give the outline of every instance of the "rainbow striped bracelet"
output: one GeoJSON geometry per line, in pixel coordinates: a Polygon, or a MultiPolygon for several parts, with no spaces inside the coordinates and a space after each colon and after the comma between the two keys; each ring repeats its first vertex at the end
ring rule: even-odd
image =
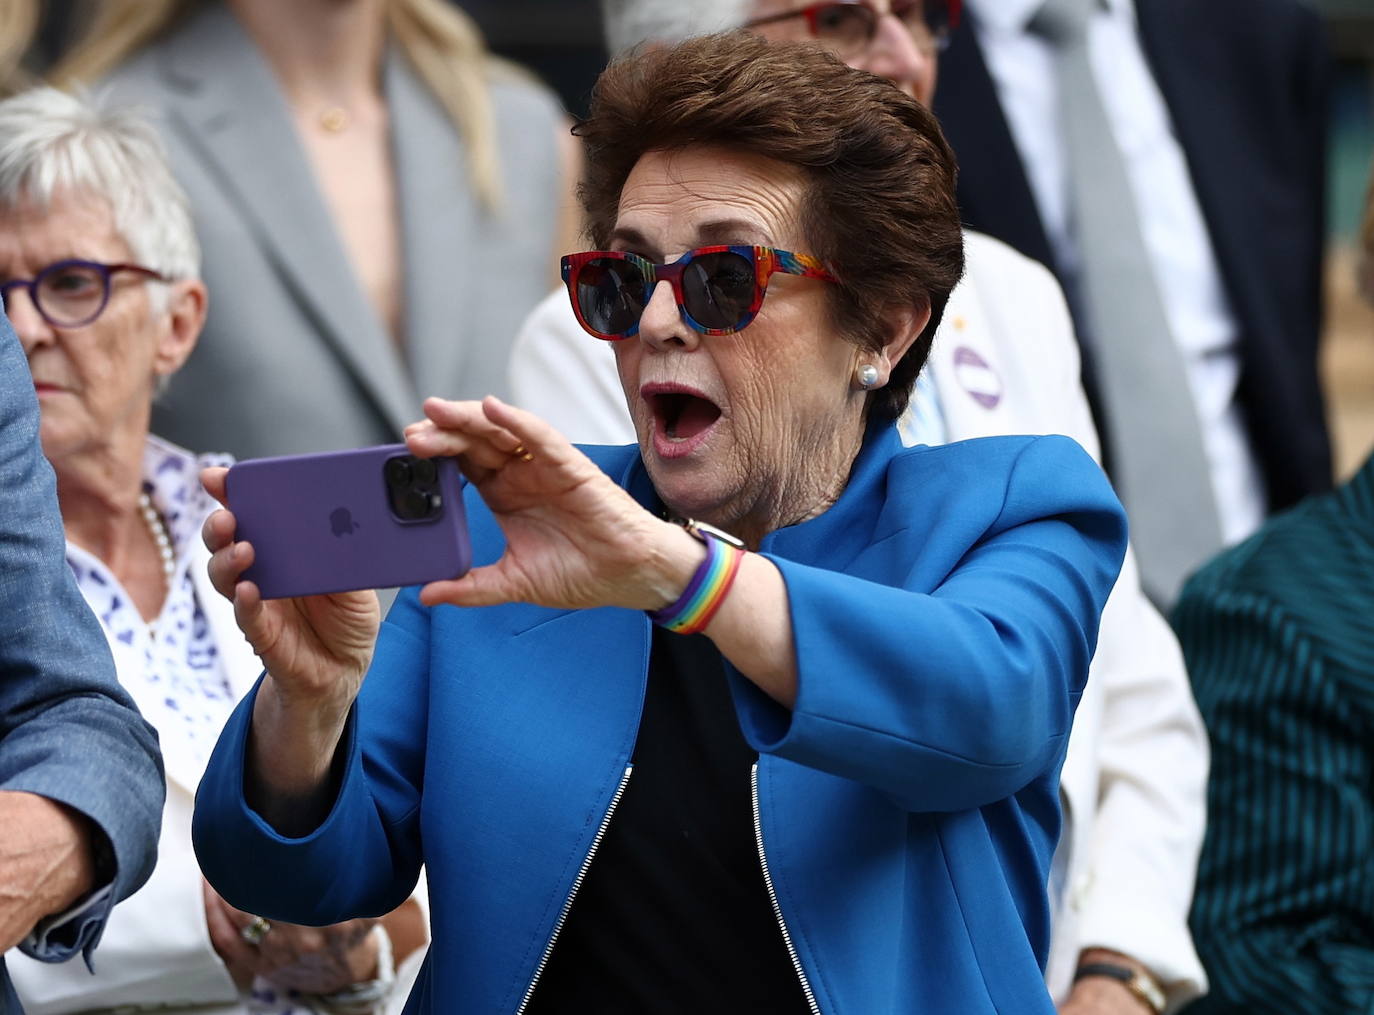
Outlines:
{"type": "Polygon", "coordinates": [[[709,527],[689,520],[683,523],[687,530],[703,542],[707,550],[706,559],[698,567],[681,596],[674,602],[659,610],[647,611],[650,619],[656,624],[677,634],[696,634],[706,628],[722,604],[737,574],[745,552],[743,547],[732,543],[709,527]]]}

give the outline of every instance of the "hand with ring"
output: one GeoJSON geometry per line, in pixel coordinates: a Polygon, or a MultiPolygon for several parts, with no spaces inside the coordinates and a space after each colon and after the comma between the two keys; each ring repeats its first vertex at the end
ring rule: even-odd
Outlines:
{"type": "Polygon", "coordinates": [[[250,945],[257,946],[271,929],[271,923],[261,916],[255,916],[251,922],[239,928],[240,937],[250,945]]]}
{"type": "Polygon", "coordinates": [[[228,904],[206,883],[204,888],[207,922],[212,943],[239,989],[249,989],[254,979],[261,976],[279,987],[312,994],[329,994],[375,977],[378,960],[377,945],[371,931],[377,921],[369,919],[353,920],[327,927],[308,927],[273,921],[238,910],[228,904]]]}
{"type": "Polygon", "coordinates": [[[543,419],[490,396],[480,402],[428,398],[422,407],[426,418],[405,428],[408,450],[420,457],[453,455],[505,534],[506,550],[497,562],[474,568],[461,578],[427,584],[419,595],[425,605],[483,606],[517,601],[564,609],[618,606],[634,609],[658,608],[673,600],[681,588],[664,597],[676,576],[664,576],[660,548],[665,540],[681,540],[681,530],[647,511],[543,419]]]}

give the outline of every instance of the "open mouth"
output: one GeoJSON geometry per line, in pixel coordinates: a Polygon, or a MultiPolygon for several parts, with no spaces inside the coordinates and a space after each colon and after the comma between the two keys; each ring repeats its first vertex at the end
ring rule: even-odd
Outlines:
{"type": "Polygon", "coordinates": [[[707,398],[681,391],[652,393],[648,399],[654,413],[657,430],[672,442],[686,442],[703,434],[712,427],[721,415],[721,409],[707,398]]]}

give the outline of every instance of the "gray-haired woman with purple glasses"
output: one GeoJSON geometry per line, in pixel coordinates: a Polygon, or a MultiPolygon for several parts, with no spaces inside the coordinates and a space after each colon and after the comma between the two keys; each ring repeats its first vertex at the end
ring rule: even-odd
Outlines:
{"type": "Polygon", "coordinates": [[[231,1015],[319,1010],[321,996],[386,998],[394,959],[423,941],[423,918],[409,902],[386,921],[360,920],[318,930],[264,921],[230,907],[203,881],[190,846],[192,796],[220,727],[259,669],[222,599],[210,589],[198,527],[214,505],[196,483],[200,467],[226,462],[225,456],[195,455],[149,434],[151,405],[161,382],[181,367],[196,346],[208,302],[189,210],[150,128],[129,112],[101,110],[52,89],[38,89],[0,102],[0,291],[28,361],[40,407],[40,438],[56,474],[70,566],[107,639],[120,681],[159,733],[168,781],[158,864],[146,886],[111,914],[94,974],[81,963],[42,964],[17,954],[6,958],[17,992],[30,1015],[122,1007],[231,1015]]]}

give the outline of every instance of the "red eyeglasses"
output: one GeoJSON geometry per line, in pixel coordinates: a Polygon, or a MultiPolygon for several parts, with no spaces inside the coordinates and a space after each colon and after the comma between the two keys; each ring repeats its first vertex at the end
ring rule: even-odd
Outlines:
{"type": "MultiPolygon", "coordinates": [[[[874,41],[883,12],[873,0],[831,0],[751,20],[744,27],[751,27],[804,17],[811,36],[835,49],[842,59],[850,59],[862,53],[874,41]]],[[[961,12],[961,0],[892,0],[888,9],[911,33],[918,47],[929,53],[947,46],[950,33],[957,27],[961,12]]]]}
{"type": "Polygon", "coordinates": [[[642,315],[658,282],[669,281],[683,322],[705,335],[726,335],[746,328],[760,310],[770,277],[778,272],[828,281],[838,281],[813,257],[765,246],[725,246],[698,247],[669,264],[656,264],[639,255],[620,251],[591,251],[563,256],[562,273],[579,324],[592,336],[608,341],[636,335],[642,315]]]}

